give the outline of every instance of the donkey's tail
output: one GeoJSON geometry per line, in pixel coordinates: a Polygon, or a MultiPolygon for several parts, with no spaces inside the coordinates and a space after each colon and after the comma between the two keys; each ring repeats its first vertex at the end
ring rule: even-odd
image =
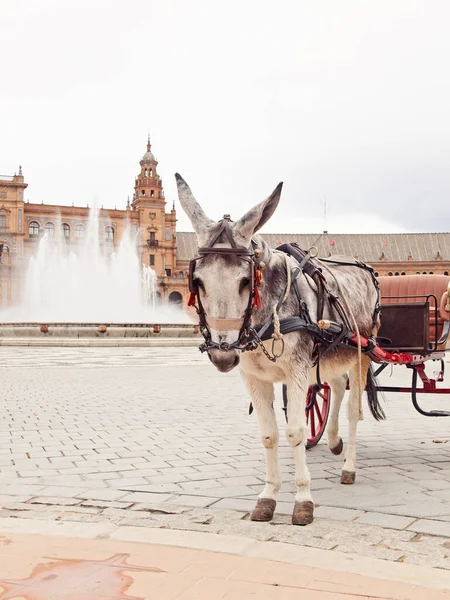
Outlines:
{"type": "Polygon", "coordinates": [[[377,384],[374,374],[373,369],[371,364],[367,373],[366,393],[367,391],[368,402],[370,410],[374,418],[378,421],[386,419],[386,416],[383,409],[380,404],[378,399],[377,384]]]}

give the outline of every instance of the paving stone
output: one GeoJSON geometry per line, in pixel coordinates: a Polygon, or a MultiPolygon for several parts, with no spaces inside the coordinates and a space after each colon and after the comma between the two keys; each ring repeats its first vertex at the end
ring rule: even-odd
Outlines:
{"type": "Polygon", "coordinates": [[[5,505],[10,503],[11,502],[26,502],[30,501],[33,497],[34,496],[28,495],[18,495],[12,494],[10,495],[0,494],[0,508],[5,505]]]}
{"type": "Polygon", "coordinates": [[[182,506],[195,507],[208,507],[215,504],[217,502],[217,498],[214,498],[206,496],[179,495],[178,495],[177,495],[166,501],[167,504],[173,504],[182,506]]]}
{"type": "Polygon", "coordinates": [[[441,521],[432,520],[426,519],[420,519],[408,527],[408,530],[414,531],[419,533],[423,533],[431,535],[450,537],[450,522],[448,523],[441,521]]]}
{"type": "Polygon", "coordinates": [[[135,503],[139,502],[148,503],[162,503],[167,501],[174,496],[169,494],[165,494],[149,493],[141,492],[123,493],[122,491],[121,501],[129,501],[135,503]]]}
{"type": "Polygon", "coordinates": [[[354,521],[355,519],[364,515],[365,514],[361,511],[351,509],[341,508],[336,508],[324,506],[316,506],[314,511],[315,517],[324,519],[324,518],[333,520],[342,521],[354,521]]]}
{"type": "Polygon", "coordinates": [[[449,516],[449,508],[447,504],[421,500],[417,500],[417,502],[412,502],[408,504],[398,504],[394,506],[387,505],[387,506],[380,505],[376,511],[396,515],[410,516],[416,518],[439,517],[444,517],[449,516]]]}
{"type": "Polygon", "coordinates": [[[65,497],[45,496],[40,496],[30,500],[31,505],[37,504],[50,505],[69,506],[73,506],[81,504],[81,500],[70,497],[69,498],[65,497]]]}
{"type": "Polygon", "coordinates": [[[112,489],[100,488],[102,489],[97,489],[85,491],[80,493],[75,496],[78,498],[88,500],[116,500],[120,499],[126,501],[127,501],[127,498],[123,498],[128,494],[126,492],[112,489]]]}
{"type": "Polygon", "coordinates": [[[59,496],[69,498],[79,497],[79,494],[87,493],[86,488],[81,486],[77,487],[54,486],[45,487],[39,491],[39,496],[50,496],[48,497],[59,496]]]}
{"type": "Polygon", "coordinates": [[[131,485],[121,481],[122,482],[113,482],[114,485],[125,491],[131,492],[135,491],[137,492],[160,493],[183,493],[183,488],[177,484],[166,483],[160,484],[153,484],[147,483],[144,485],[131,485]]]}
{"type": "Polygon", "coordinates": [[[132,502],[113,501],[101,500],[83,500],[80,505],[84,506],[98,508],[120,508],[124,509],[129,508],[133,506],[132,502]]]}
{"type": "Polygon", "coordinates": [[[140,512],[150,512],[148,513],[159,512],[169,514],[182,514],[191,509],[184,506],[178,506],[171,504],[170,499],[163,503],[139,503],[133,504],[130,510],[140,512]]]}
{"type": "Polygon", "coordinates": [[[219,485],[234,486],[245,486],[260,485],[264,483],[264,479],[259,478],[252,476],[244,476],[240,477],[227,477],[222,479],[218,479],[219,485]]]}
{"type": "Polygon", "coordinates": [[[402,530],[406,528],[413,523],[416,519],[409,517],[405,517],[394,515],[373,512],[369,512],[358,518],[357,522],[362,524],[375,525],[388,528],[402,530]]]}

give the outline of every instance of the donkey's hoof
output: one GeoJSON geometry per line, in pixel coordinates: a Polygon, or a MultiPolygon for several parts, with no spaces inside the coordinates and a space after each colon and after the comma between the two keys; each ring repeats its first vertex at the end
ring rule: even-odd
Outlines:
{"type": "Polygon", "coordinates": [[[294,508],[292,516],[292,525],[306,525],[312,523],[313,519],[314,505],[312,501],[305,501],[303,502],[295,502],[294,508]]]}
{"type": "Polygon", "coordinates": [[[339,455],[342,453],[343,449],[343,442],[342,438],[339,438],[339,442],[338,443],[335,447],[331,448],[330,446],[330,451],[335,455],[339,455]]]}
{"type": "Polygon", "coordinates": [[[257,503],[251,514],[250,520],[254,521],[265,522],[270,521],[273,517],[276,506],[276,501],[273,499],[263,498],[259,498],[257,503]]]}
{"type": "Polygon", "coordinates": [[[348,485],[355,484],[356,474],[357,473],[348,471],[343,470],[341,476],[341,484],[348,485]]]}

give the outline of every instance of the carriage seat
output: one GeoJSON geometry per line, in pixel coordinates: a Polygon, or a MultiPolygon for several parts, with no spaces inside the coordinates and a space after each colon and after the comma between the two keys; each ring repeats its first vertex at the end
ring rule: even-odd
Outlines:
{"type": "MultiPolygon", "coordinates": [[[[437,338],[440,342],[438,350],[445,349],[447,338],[450,332],[450,277],[444,275],[427,274],[396,276],[386,276],[377,278],[380,284],[382,309],[381,318],[382,324],[379,335],[392,339],[390,333],[398,342],[398,337],[408,337],[408,333],[414,336],[422,326],[428,328],[429,341],[432,345],[436,339],[436,321],[435,302],[433,298],[429,298],[429,314],[425,316],[423,305],[426,301],[426,297],[432,295],[436,297],[438,309],[437,316],[437,338]],[[384,311],[386,322],[383,327],[383,307],[386,307],[384,311]],[[426,326],[423,322],[424,317],[428,322],[426,326]],[[386,329],[388,325],[390,332],[386,329]],[[415,327],[411,327],[413,322],[415,327]]],[[[417,350],[414,345],[409,345],[409,350],[417,350]]],[[[407,343],[404,349],[408,349],[407,343]]]]}

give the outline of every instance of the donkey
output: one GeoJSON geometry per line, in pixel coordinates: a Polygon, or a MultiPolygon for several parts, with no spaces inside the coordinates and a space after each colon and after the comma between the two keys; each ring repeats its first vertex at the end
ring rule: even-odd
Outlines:
{"type": "MultiPolygon", "coordinates": [[[[310,488],[311,479],[306,461],[307,426],[305,404],[309,385],[318,379],[314,362],[314,342],[306,331],[296,331],[283,335],[273,336],[278,339],[245,345],[248,326],[255,329],[272,319],[275,327],[278,319],[298,315],[300,298],[308,310],[312,320],[317,322],[318,296],[314,281],[301,271],[295,276],[299,296],[289,291],[288,281],[298,264],[291,256],[271,249],[256,232],[270,219],[280,201],[282,182],[278,185],[269,197],[255,206],[235,223],[227,216],[218,224],[207,217],[181,175],[175,174],[179,199],[196,232],[200,256],[191,261],[190,280],[201,308],[199,312],[202,331],[208,333],[208,344],[204,346],[212,363],[220,372],[227,373],[240,364],[240,369],[258,419],[266,461],[266,483],[250,516],[253,521],[271,521],[276,507],[276,497],[281,485],[278,451],[279,434],[274,409],[274,382],[286,383],[288,396],[286,436],[294,454],[296,492],[292,520],[293,525],[306,525],[313,521],[314,506],[310,488]],[[264,280],[258,288],[253,276],[255,255],[260,261],[259,266],[264,268],[264,280]],[[252,300],[256,300],[257,309],[252,311],[252,300]]],[[[328,446],[335,455],[343,452],[343,443],[338,431],[338,416],[348,377],[350,386],[348,410],[349,433],[341,479],[342,484],[354,484],[356,468],[356,431],[361,409],[361,396],[368,383],[369,407],[376,418],[382,418],[371,376],[370,357],[350,348],[335,347],[323,355],[320,362],[321,377],[332,387],[333,400],[328,431],[328,446]]],[[[379,318],[374,326],[373,317],[378,297],[372,278],[366,270],[347,265],[328,265],[321,263],[329,291],[344,300],[358,334],[369,337],[378,331],[379,318]]],[[[324,299],[323,317],[327,319],[337,318],[329,297],[324,299]]]]}

